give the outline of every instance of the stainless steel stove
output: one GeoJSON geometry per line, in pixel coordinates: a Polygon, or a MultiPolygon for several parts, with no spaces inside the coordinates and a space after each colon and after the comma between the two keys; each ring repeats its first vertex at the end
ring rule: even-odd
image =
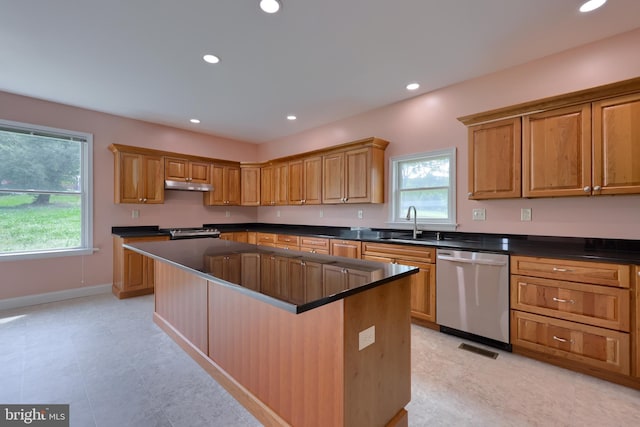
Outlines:
{"type": "Polygon", "coordinates": [[[196,227],[194,228],[179,228],[169,229],[170,236],[171,240],[182,239],[205,238],[220,238],[220,232],[218,229],[209,227],[196,227]]]}

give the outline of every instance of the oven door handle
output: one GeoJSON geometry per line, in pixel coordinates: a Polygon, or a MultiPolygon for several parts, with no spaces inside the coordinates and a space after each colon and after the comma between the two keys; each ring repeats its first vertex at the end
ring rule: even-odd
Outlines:
{"type": "Polygon", "coordinates": [[[506,266],[508,263],[502,261],[480,260],[452,257],[448,256],[438,255],[437,258],[439,260],[449,261],[454,262],[468,264],[486,265],[491,266],[506,266]]]}

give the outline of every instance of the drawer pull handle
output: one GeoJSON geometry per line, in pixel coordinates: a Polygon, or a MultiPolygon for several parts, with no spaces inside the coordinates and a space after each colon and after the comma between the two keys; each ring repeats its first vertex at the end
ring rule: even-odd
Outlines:
{"type": "Polygon", "coordinates": [[[569,340],[558,337],[554,335],[553,338],[554,340],[565,343],[568,342],[572,344],[575,342],[573,340],[569,340]]]}
{"type": "Polygon", "coordinates": [[[562,303],[566,303],[575,304],[575,300],[567,300],[554,297],[553,296],[553,301],[562,303]]]}
{"type": "Polygon", "coordinates": [[[556,272],[573,272],[573,270],[564,268],[554,267],[553,266],[553,271],[556,272]]]}

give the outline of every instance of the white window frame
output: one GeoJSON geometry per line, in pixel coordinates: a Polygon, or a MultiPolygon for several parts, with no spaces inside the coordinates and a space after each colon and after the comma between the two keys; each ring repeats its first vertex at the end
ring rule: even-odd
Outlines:
{"type": "Polygon", "coordinates": [[[407,161],[426,160],[433,158],[447,156],[450,163],[448,208],[449,217],[445,219],[427,219],[418,217],[417,222],[420,226],[421,230],[446,231],[455,231],[457,227],[456,218],[457,213],[456,208],[456,147],[445,149],[400,156],[393,157],[389,160],[390,164],[389,195],[389,219],[387,223],[395,228],[408,229],[413,228],[413,218],[409,221],[407,221],[404,214],[396,217],[396,212],[400,202],[399,177],[399,164],[407,161]]]}
{"type": "Polygon", "coordinates": [[[0,254],[0,261],[11,261],[29,259],[50,258],[54,257],[88,255],[94,253],[93,242],[93,135],[89,133],[67,130],[0,119],[0,126],[7,128],[14,129],[19,132],[27,132],[40,133],[61,138],[81,140],[81,160],[80,187],[81,209],[81,244],[78,248],[58,249],[51,249],[32,251],[10,252],[0,254]]]}

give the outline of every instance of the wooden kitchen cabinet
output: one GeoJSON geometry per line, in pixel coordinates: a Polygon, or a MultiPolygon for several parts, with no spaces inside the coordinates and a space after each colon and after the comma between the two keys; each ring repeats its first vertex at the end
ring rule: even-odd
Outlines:
{"type": "Polygon", "coordinates": [[[306,236],[300,236],[300,251],[320,254],[324,254],[328,255],[330,253],[329,238],[322,238],[306,236]]]}
{"type": "Polygon", "coordinates": [[[322,203],[322,156],[315,156],[296,160],[288,162],[288,183],[289,187],[288,192],[288,203],[292,205],[318,204],[322,203]]]}
{"type": "Polygon", "coordinates": [[[360,259],[361,257],[362,246],[360,241],[356,241],[339,239],[330,239],[329,243],[330,253],[331,255],[344,257],[360,259]]]}
{"type": "Polygon", "coordinates": [[[205,256],[204,265],[205,271],[220,279],[228,281],[235,284],[241,284],[242,262],[241,254],[230,254],[232,255],[209,256],[205,256]]]}
{"type": "Polygon", "coordinates": [[[294,250],[299,250],[299,245],[300,239],[298,235],[293,235],[277,234],[275,243],[278,248],[294,250]]]}
{"type": "Polygon", "coordinates": [[[137,153],[124,152],[119,150],[113,146],[109,147],[114,153],[114,167],[114,203],[159,204],[164,203],[164,163],[162,157],[137,153]]]}
{"type": "Polygon", "coordinates": [[[373,137],[368,140],[362,140],[372,142],[368,146],[327,153],[322,156],[322,203],[327,204],[356,203],[384,203],[384,150],[389,143],[373,137]]]}
{"type": "Polygon", "coordinates": [[[185,182],[190,182],[202,184],[211,184],[211,164],[209,163],[199,161],[180,158],[165,157],[165,179],[167,180],[185,182]]]}
{"type": "Polygon", "coordinates": [[[241,164],[241,176],[240,180],[241,190],[241,200],[240,204],[243,206],[260,206],[261,188],[260,186],[261,182],[261,168],[259,165],[249,164],[241,164]]]}
{"type": "Polygon", "coordinates": [[[395,263],[419,268],[420,272],[412,276],[411,291],[411,316],[415,319],[430,322],[435,325],[436,317],[436,278],[435,249],[421,246],[388,244],[373,242],[363,242],[362,259],[380,262],[395,263]]]}
{"type": "Polygon", "coordinates": [[[522,120],[523,126],[523,151],[522,155],[523,169],[523,197],[585,196],[591,194],[591,105],[588,103],[524,116],[522,120]]]}
{"type": "Polygon", "coordinates": [[[119,299],[154,293],[154,260],[150,258],[137,253],[123,247],[123,244],[139,242],[169,240],[169,236],[124,237],[113,236],[113,277],[112,292],[119,299]]]}
{"type": "Polygon", "coordinates": [[[640,339],[640,266],[635,266],[633,273],[634,279],[632,287],[632,324],[631,328],[632,332],[632,373],[635,378],[640,378],[640,343],[638,342],[640,339]]]}
{"type": "Polygon", "coordinates": [[[351,268],[343,265],[323,264],[322,267],[324,292],[326,296],[332,295],[343,291],[347,289],[351,289],[362,285],[371,279],[370,273],[357,268],[351,268]]]}
{"type": "Polygon", "coordinates": [[[640,194],[640,93],[602,100],[593,103],[593,188],[594,194],[640,194]]]}
{"type": "Polygon", "coordinates": [[[241,184],[240,176],[241,174],[239,166],[233,165],[213,164],[211,168],[212,175],[211,180],[213,187],[213,191],[203,193],[203,198],[204,204],[209,206],[220,205],[229,206],[240,205],[241,184]]]}
{"type": "Polygon", "coordinates": [[[630,381],[632,369],[631,346],[637,339],[637,332],[632,325],[636,315],[633,309],[631,266],[618,264],[520,256],[511,256],[511,343],[515,352],[627,385],[630,381]]]}
{"type": "Polygon", "coordinates": [[[521,196],[521,121],[519,117],[468,127],[469,175],[468,198],[474,200],[508,198],[517,198],[521,196]]]}
{"type": "Polygon", "coordinates": [[[239,242],[247,243],[248,241],[248,232],[244,231],[239,231],[241,232],[225,232],[221,233],[219,237],[221,240],[225,240],[239,242]]]}
{"type": "Polygon", "coordinates": [[[276,245],[276,234],[271,233],[267,233],[257,232],[256,235],[256,242],[255,244],[263,246],[275,247],[276,245]]]}
{"type": "Polygon", "coordinates": [[[260,200],[260,204],[265,206],[282,205],[288,204],[287,192],[288,188],[288,163],[279,163],[262,167],[260,172],[261,176],[261,182],[260,189],[261,195],[260,200]]]}

